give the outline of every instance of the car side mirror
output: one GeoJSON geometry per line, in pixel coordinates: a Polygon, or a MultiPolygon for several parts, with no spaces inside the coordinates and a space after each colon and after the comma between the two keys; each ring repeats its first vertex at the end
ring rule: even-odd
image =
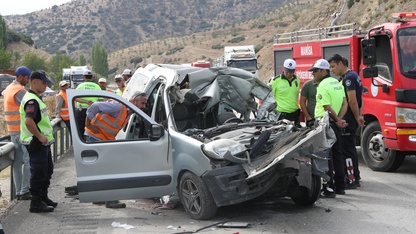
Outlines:
{"type": "Polygon", "coordinates": [[[164,137],[164,129],[163,125],[157,124],[153,124],[150,126],[149,133],[149,137],[150,141],[155,141],[159,140],[163,135],[164,137]]]}

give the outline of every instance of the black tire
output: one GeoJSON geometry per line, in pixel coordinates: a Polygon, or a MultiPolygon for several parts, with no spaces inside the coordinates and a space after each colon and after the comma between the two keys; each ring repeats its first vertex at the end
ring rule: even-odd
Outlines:
{"type": "Polygon", "coordinates": [[[317,201],[320,195],[321,187],[321,177],[317,175],[312,174],[311,189],[311,190],[303,186],[298,186],[290,191],[290,196],[291,198],[296,204],[305,206],[312,205],[317,201]]]}
{"type": "Polygon", "coordinates": [[[394,171],[400,167],[404,161],[405,155],[399,151],[393,150],[386,148],[383,140],[380,126],[378,122],[372,122],[364,129],[361,141],[361,148],[362,156],[368,167],[374,171],[378,171],[387,172],[394,171]]]}
{"type": "Polygon", "coordinates": [[[216,215],[217,207],[207,187],[203,181],[198,177],[192,173],[187,172],[181,177],[180,184],[180,198],[183,205],[186,211],[192,219],[200,220],[204,220],[212,218],[216,215]]]}

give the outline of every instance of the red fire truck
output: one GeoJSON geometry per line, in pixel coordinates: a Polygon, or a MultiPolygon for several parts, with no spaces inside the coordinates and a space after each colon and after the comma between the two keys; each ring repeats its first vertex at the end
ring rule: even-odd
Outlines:
{"type": "Polygon", "coordinates": [[[323,58],[327,59],[336,53],[341,55],[349,60],[349,68],[360,74],[363,86],[363,113],[365,120],[365,127],[358,131],[360,139],[362,155],[366,163],[374,171],[393,171],[400,167],[406,155],[414,155],[416,151],[416,13],[393,13],[394,22],[381,24],[365,32],[357,29],[356,24],[348,24],[324,28],[313,29],[274,35],[274,67],[276,75],[281,72],[283,61],[288,58],[293,58],[297,63],[296,75],[301,78],[301,83],[313,78],[311,73],[307,71],[317,59],[323,58]]]}

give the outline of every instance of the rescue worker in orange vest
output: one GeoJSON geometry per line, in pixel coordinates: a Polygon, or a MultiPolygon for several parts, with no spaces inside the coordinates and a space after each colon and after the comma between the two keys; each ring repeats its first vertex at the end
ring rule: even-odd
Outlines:
{"type": "Polygon", "coordinates": [[[24,86],[28,83],[31,73],[30,69],[24,66],[20,66],[15,70],[16,78],[13,82],[6,87],[2,94],[4,97],[4,112],[7,129],[15,148],[14,152],[13,171],[13,179],[17,200],[29,200],[31,197],[29,190],[30,171],[29,156],[27,149],[20,141],[20,115],[19,111],[21,102],[27,91],[24,86]],[[22,164],[24,165],[22,171],[22,164]]]}
{"type": "MultiPolygon", "coordinates": [[[[118,132],[126,125],[128,120],[131,113],[128,108],[124,105],[118,102],[114,101],[110,101],[106,102],[96,102],[91,105],[87,110],[87,115],[85,123],[85,133],[87,141],[92,142],[104,141],[109,140],[114,140],[118,132]]],[[[147,99],[146,94],[139,91],[137,91],[130,97],[129,101],[142,110],[146,108],[147,99]]],[[[105,201],[106,208],[124,208],[126,207],[125,203],[121,203],[118,201],[105,201]]],[[[99,204],[104,202],[97,202],[93,204],[99,204]]]]}
{"type": "Polygon", "coordinates": [[[55,114],[56,118],[60,118],[64,122],[67,127],[67,129],[71,135],[70,123],[69,118],[68,103],[66,91],[68,88],[68,83],[65,79],[59,82],[60,91],[56,96],[56,105],[55,114]]]}

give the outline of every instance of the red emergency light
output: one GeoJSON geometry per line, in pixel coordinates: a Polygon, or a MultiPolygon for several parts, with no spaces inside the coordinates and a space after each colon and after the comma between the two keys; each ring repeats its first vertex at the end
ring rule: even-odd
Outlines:
{"type": "Polygon", "coordinates": [[[403,12],[399,13],[393,13],[392,16],[394,19],[401,18],[411,18],[416,17],[416,12],[403,12]]]}

